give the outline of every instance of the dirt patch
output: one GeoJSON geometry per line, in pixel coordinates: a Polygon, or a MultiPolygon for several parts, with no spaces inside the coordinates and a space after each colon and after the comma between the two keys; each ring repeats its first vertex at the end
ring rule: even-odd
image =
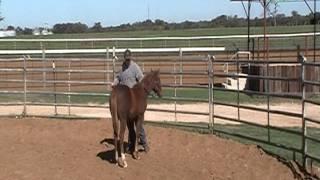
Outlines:
{"type": "Polygon", "coordinates": [[[2,118],[0,122],[0,179],[23,179],[27,180],[40,179],[44,180],[67,179],[71,180],[121,179],[225,179],[284,179],[295,179],[292,171],[286,166],[254,146],[245,145],[229,140],[223,139],[210,135],[202,135],[178,130],[146,126],[146,130],[152,151],[147,154],[143,153],[141,160],[134,160],[127,154],[128,168],[122,169],[113,164],[113,144],[101,145],[100,141],[106,138],[110,140],[112,136],[111,120],[94,120],[74,121],[30,118],[26,119],[16,119],[2,118]]]}

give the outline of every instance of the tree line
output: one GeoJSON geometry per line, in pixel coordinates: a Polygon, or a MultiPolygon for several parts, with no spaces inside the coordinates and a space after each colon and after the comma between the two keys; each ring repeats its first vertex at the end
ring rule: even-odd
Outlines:
{"type": "MultiPolygon", "coordinates": [[[[222,15],[211,20],[205,21],[200,21],[194,22],[190,21],[186,21],[178,23],[170,23],[163,20],[158,19],[153,21],[151,20],[147,20],[140,22],[122,24],[118,26],[109,26],[103,27],[100,22],[95,23],[92,27],[80,22],[76,23],[59,23],[54,25],[50,30],[54,33],[58,34],[71,33],[88,33],[92,32],[94,33],[116,31],[127,31],[150,30],[171,30],[186,29],[205,28],[228,27],[244,27],[248,25],[247,19],[243,17],[222,15]]],[[[286,16],[285,14],[276,14],[267,18],[267,22],[268,26],[292,26],[301,25],[320,24],[320,13],[316,13],[316,18],[314,18],[314,14],[301,15],[296,11],[292,11],[290,16],[286,16]]],[[[23,28],[19,27],[8,26],[7,29],[10,30],[16,30],[18,34],[32,34],[32,29],[27,27],[23,28]]],[[[250,21],[252,26],[263,26],[264,22],[263,18],[256,17],[250,21]]],[[[40,28],[41,30],[45,28],[40,28]]]]}

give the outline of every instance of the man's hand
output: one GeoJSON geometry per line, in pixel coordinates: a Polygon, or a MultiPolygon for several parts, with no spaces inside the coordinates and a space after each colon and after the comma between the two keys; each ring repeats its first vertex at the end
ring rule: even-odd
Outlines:
{"type": "Polygon", "coordinates": [[[119,84],[119,79],[117,77],[114,81],[114,82],[111,83],[111,87],[113,88],[119,84]]]}

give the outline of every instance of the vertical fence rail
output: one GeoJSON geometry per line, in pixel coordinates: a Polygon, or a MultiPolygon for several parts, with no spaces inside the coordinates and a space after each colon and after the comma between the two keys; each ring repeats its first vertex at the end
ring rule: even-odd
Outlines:
{"type": "MultiPolygon", "coordinates": [[[[270,128],[270,92],[271,94],[270,85],[270,79],[265,80],[268,82],[264,83],[265,84],[266,84],[267,100],[267,125],[268,129],[267,130],[268,138],[268,142],[271,142],[271,137],[270,130],[269,126],[270,128]]],[[[269,77],[270,77],[270,66],[269,59],[267,56],[266,62],[267,60],[266,67],[266,76],[269,77]]]]}
{"type": "Polygon", "coordinates": [[[175,111],[174,116],[175,123],[177,120],[177,112],[176,114],[177,110],[177,100],[176,102],[177,96],[177,75],[176,60],[174,63],[174,67],[173,65],[174,69],[174,99],[175,97],[174,104],[174,113],[175,111]]]}
{"type": "Polygon", "coordinates": [[[23,95],[23,109],[22,116],[26,116],[27,114],[27,104],[26,106],[27,98],[27,66],[26,62],[27,58],[26,56],[23,56],[23,81],[24,85],[23,88],[24,86],[23,95]]]}
{"type": "Polygon", "coordinates": [[[70,97],[71,89],[71,83],[70,85],[71,77],[71,72],[70,74],[71,66],[71,61],[68,61],[68,71],[69,69],[68,76],[68,115],[71,116],[71,95],[70,97]]]}
{"type": "MultiPolygon", "coordinates": [[[[106,72],[109,71],[109,63],[106,62],[110,59],[109,48],[108,46],[106,49],[106,61],[104,63],[104,67],[106,72]]],[[[110,77],[109,73],[105,73],[105,82],[110,82],[110,77]]]]}
{"type": "Polygon", "coordinates": [[[209,112],[209,128],[211,132],[213,132],[214,126],[214,101],[213,92],[214,94],[213,85],[214,87],[213,78],[214,80],[213,73],[213,63],[212,61],[214,60],[213,56],[209,55],[208,55],[207,59],[208,69],[208,92],[209,112]]]}
{"type": "MultiPolygon", "coordinates": [[[[241,118],[240,117],[240,87],[238,86],[240,86],[239,82],[240,84],[239,79],[240,77],[238,75],[237,79],[237,117],[239,122],[241,118]]],[[[240,71],[239,67],[240,69],[239,65],[240,67],[239,58],[239,54],[237,51],[236,60],[236,71],[237,75],[241,74],[240,73],[240,71]]]]}
{"type": "Polygon", "coordinates": [[[116,51],[115,47],[113,47],[112,56],[113,54],[112,59],[113,73],[113,78],[112,79],[114,80],[116,76],[116,68],[115,70],[116,66],[115,68],[116,64],[117,56],[116,57],[116,53],[115,49],[116,51]]]}
{"type": "MultiPolygon", "coordinates": [[[[42,57],[42,61],[43,69],[46,69],[46,55],[45,48],[41,42],[42,57]]],[[[47,88],[46,87],[46,71],[43,71],[43,89],[47,88]]]]}
{"type": "Polygon", "coordinates": [[[53,82],[54,90],[54,105],[55,103],[54,108],[55,115],[58,115],[57,106],[57,96],[56,91],[57,93],[56,83],[57,79],[56,78],[56,65],[54,59],[52,62],[53,75],[54,83],[53,82]]]}
{"type": "Polygon", "coordinates": [[[301,103],[302,107],[302,147],[303,167],[307,167],[307,160],[306,156],[307,152],[307,142],[306,144],[307,129],[305,117],[306,117],[305,108],[305,99],[306,93],[305,76],[305,59],[301,59],[301,77],[302,95],[301,103]]]}
{"type": "Polygon", "coordinates": [[[179,62],[180,60],[179,65],[179,72],[180,76],[179,83],[181,86],[183,83],[183,52],[181,48],[179,50],[179,62]]]}

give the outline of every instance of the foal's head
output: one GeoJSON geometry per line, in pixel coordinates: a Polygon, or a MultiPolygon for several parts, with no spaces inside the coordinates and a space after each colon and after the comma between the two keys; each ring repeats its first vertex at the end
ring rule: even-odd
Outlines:
{"type": "Polygon", "coordinates": [[[149,94],[150,91],[154,91],[160,98],[162,96],[162,92],[160,76],[159,70],[153,71],[152,69],[151,72],[145,75],[145,76],[142,82],[144,84],[144,88],[146,89],[149,94]]]}

